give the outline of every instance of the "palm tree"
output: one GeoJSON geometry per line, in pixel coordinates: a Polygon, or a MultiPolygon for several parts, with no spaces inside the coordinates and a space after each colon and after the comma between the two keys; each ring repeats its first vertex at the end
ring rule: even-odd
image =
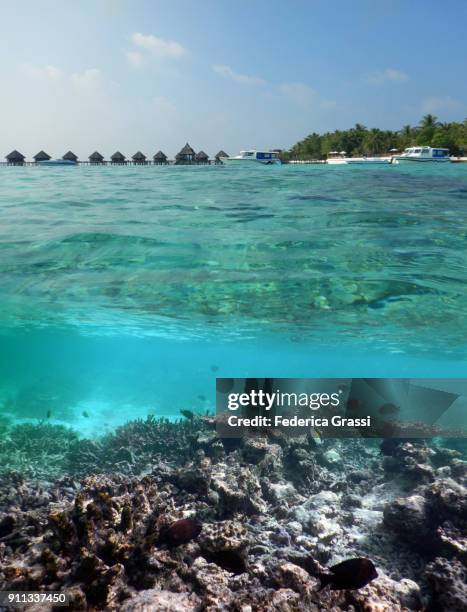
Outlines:
{"type": "Polygon", "coordinates": [[[412,133],[412,127],[408,124],[404,126],[403,127],[401,130],[401,134],[406,137],[410,137],[412,133]]]}
{"type": "Polygon", "coordinates": [[[422,145],[431,145],[435,134],[436,129],[438,125],[437,117],[431,114],[426,114],[422,119],[420,123],[420,132],[418,138],[418,143],[422,145]]]}
{"type": "Polygon", "coordinates": [[[414,139],[414,134],[417,128],[411,128],[413,127],[407,123],[399,132],[401,138],[398,143],[398,147],[404,148],[412,144],[412,140],[414,139]]]}
{"type": "Polygon", "coordinates": [[[420,126],[422,129],[429,128],[433,128],[437,126],[438,122],[437,117],[429,113],[424,116],[420,122],[420,126]]]}

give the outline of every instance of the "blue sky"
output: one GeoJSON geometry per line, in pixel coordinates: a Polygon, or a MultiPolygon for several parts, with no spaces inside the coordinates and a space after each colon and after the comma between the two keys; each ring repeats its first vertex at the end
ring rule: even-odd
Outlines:
{"type": "Polygon", "coordinates": [[[70,148],[83,158],[97,149],[107,156],[119,149],[129,156],[139,149],[151,156],[160,148],[172,156],[186,141],[212,155],[222,148],[232,154],[243,148],[288,147],[310,132],[347,128],[358,122],[371,127],[394,128],[417,123],[422,115],[430,111],[444,121],[464,119],[467,115],[467,56],[464,43],[467,26],[467,2],[422,0],[379,2],[374,1],[252,0],[248,2],[176,0],[129,1],[31,2],[12,3],[0,1],[0,56],[1,100],[0,157],[16,147],[30,157],[41,148],[58,157],[70,148]]]}

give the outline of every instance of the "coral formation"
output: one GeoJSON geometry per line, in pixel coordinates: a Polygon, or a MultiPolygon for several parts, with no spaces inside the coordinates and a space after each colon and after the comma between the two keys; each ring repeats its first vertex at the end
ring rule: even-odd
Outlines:
{"type": "Polygon", "coordinates": [[[1,464],[0,471],[16,470],[33,477],[43,477],[48,478],[66,473],[67,465],[67,454],[78,437],[72,430],[60,425],[54,425],[40,420],[37,424],[25,423],[6,428],[4,432],[0,432],[0,452],[1,464]]]}
{"type": "MultiPolygon", "coordinates": [[[[176,424],[152,419],[130,423],[96,441],[76,439],[61,431],[65,443],[61,451],[62,475],[49,474],[45,480],[45,465],[34,473],[21,470],[22,464],[0,475],[0,590],[66,590],[70,595],[73,609],[200,611],[355,611],[465,610],[466,464],[459,451],[415,441],[399,443],[381,453],[376,441],[326,440],[322,442],[312,438],[253,438],[232,442],[219,439],[205,419],[187,419],[176,424]],[[378,577],[359,590],[320,590],[320,577],[339,562],[355,557],[367,557],[376,565],[378,577]]],[[[40,436],[38,431],[22,446],[34,455],[40,436]]],[[[51,444],[53,451],[42,456],[45,463],[58,450],[51,444]]]]}

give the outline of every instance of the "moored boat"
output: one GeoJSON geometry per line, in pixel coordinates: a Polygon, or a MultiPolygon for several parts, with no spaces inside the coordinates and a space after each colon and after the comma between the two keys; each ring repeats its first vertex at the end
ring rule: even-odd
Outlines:
{"type": "Polygon", "coordinates": [[[356,157],[346,157],[346,151],[342,151],[340,152],[330,152],[326,163],[333,165],[365,165],[386,164],[391,163],[391,157],[378,157],[374,156],[370,157],[366,156],[356,157]]]}
{"type": "Polygon", "coordinates": [[[327,164],[338,165],[346,164],[346,152],[344,151],[339,152],[337,151],[331,151],[328,155],[326,161],[327,164]]]}
{"type": "Polygon", "coordinates": [[[448,148],[423,146],[414,146],[405,149],[401,155],[397,155],[392,158],[393,163],[410,162],[420,162],[424,163],[433,162],[437,163],[444,162],[451,162],[448,148]]]}
{"type": "Polygon", "coordinates": [[[224,163],[229,164],[250,163],[254,162],[264,164],[262,165],[281,164],[281,161],[277,152],[272,151],[244,150],[246,151],[241,151],[239,155],[230,157],[220,157],[220,160],[224,163]]]}

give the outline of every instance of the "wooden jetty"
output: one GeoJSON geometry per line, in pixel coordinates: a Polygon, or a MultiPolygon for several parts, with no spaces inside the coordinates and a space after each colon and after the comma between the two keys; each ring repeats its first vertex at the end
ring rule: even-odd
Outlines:
{"type": "MultiPolygon", "coordinates": [[[[118,150],[107,159],[100,152],[95,151],[89,156],[87,160],[80,160],[76,154],[70,150],[65,153],[61,158],[62,160],[71,161],[79,165],[106,166],[108,165],[115,166],[151,166],[174,165],[201,165],[222,164],[220,157],[226,157],[227,155],[224,151],[220,150],[213,159],[210,159],[208,154],[201,150],[196,153],[194,149],[187,142],[172,161],[170,160],[164,152],[160,150],[153,155],[152,159],[148,158],[145,154],[138,150],[130,159],[118,150]]],[[[12,152],[5,156],[6,161],[0,161],[0,166],[40,166],[40,162],[51,160],[51,156],[43,150],[39,151],[31,160],[26,160],[25,156],[17,150],[13,150],[12,152]]]]}

